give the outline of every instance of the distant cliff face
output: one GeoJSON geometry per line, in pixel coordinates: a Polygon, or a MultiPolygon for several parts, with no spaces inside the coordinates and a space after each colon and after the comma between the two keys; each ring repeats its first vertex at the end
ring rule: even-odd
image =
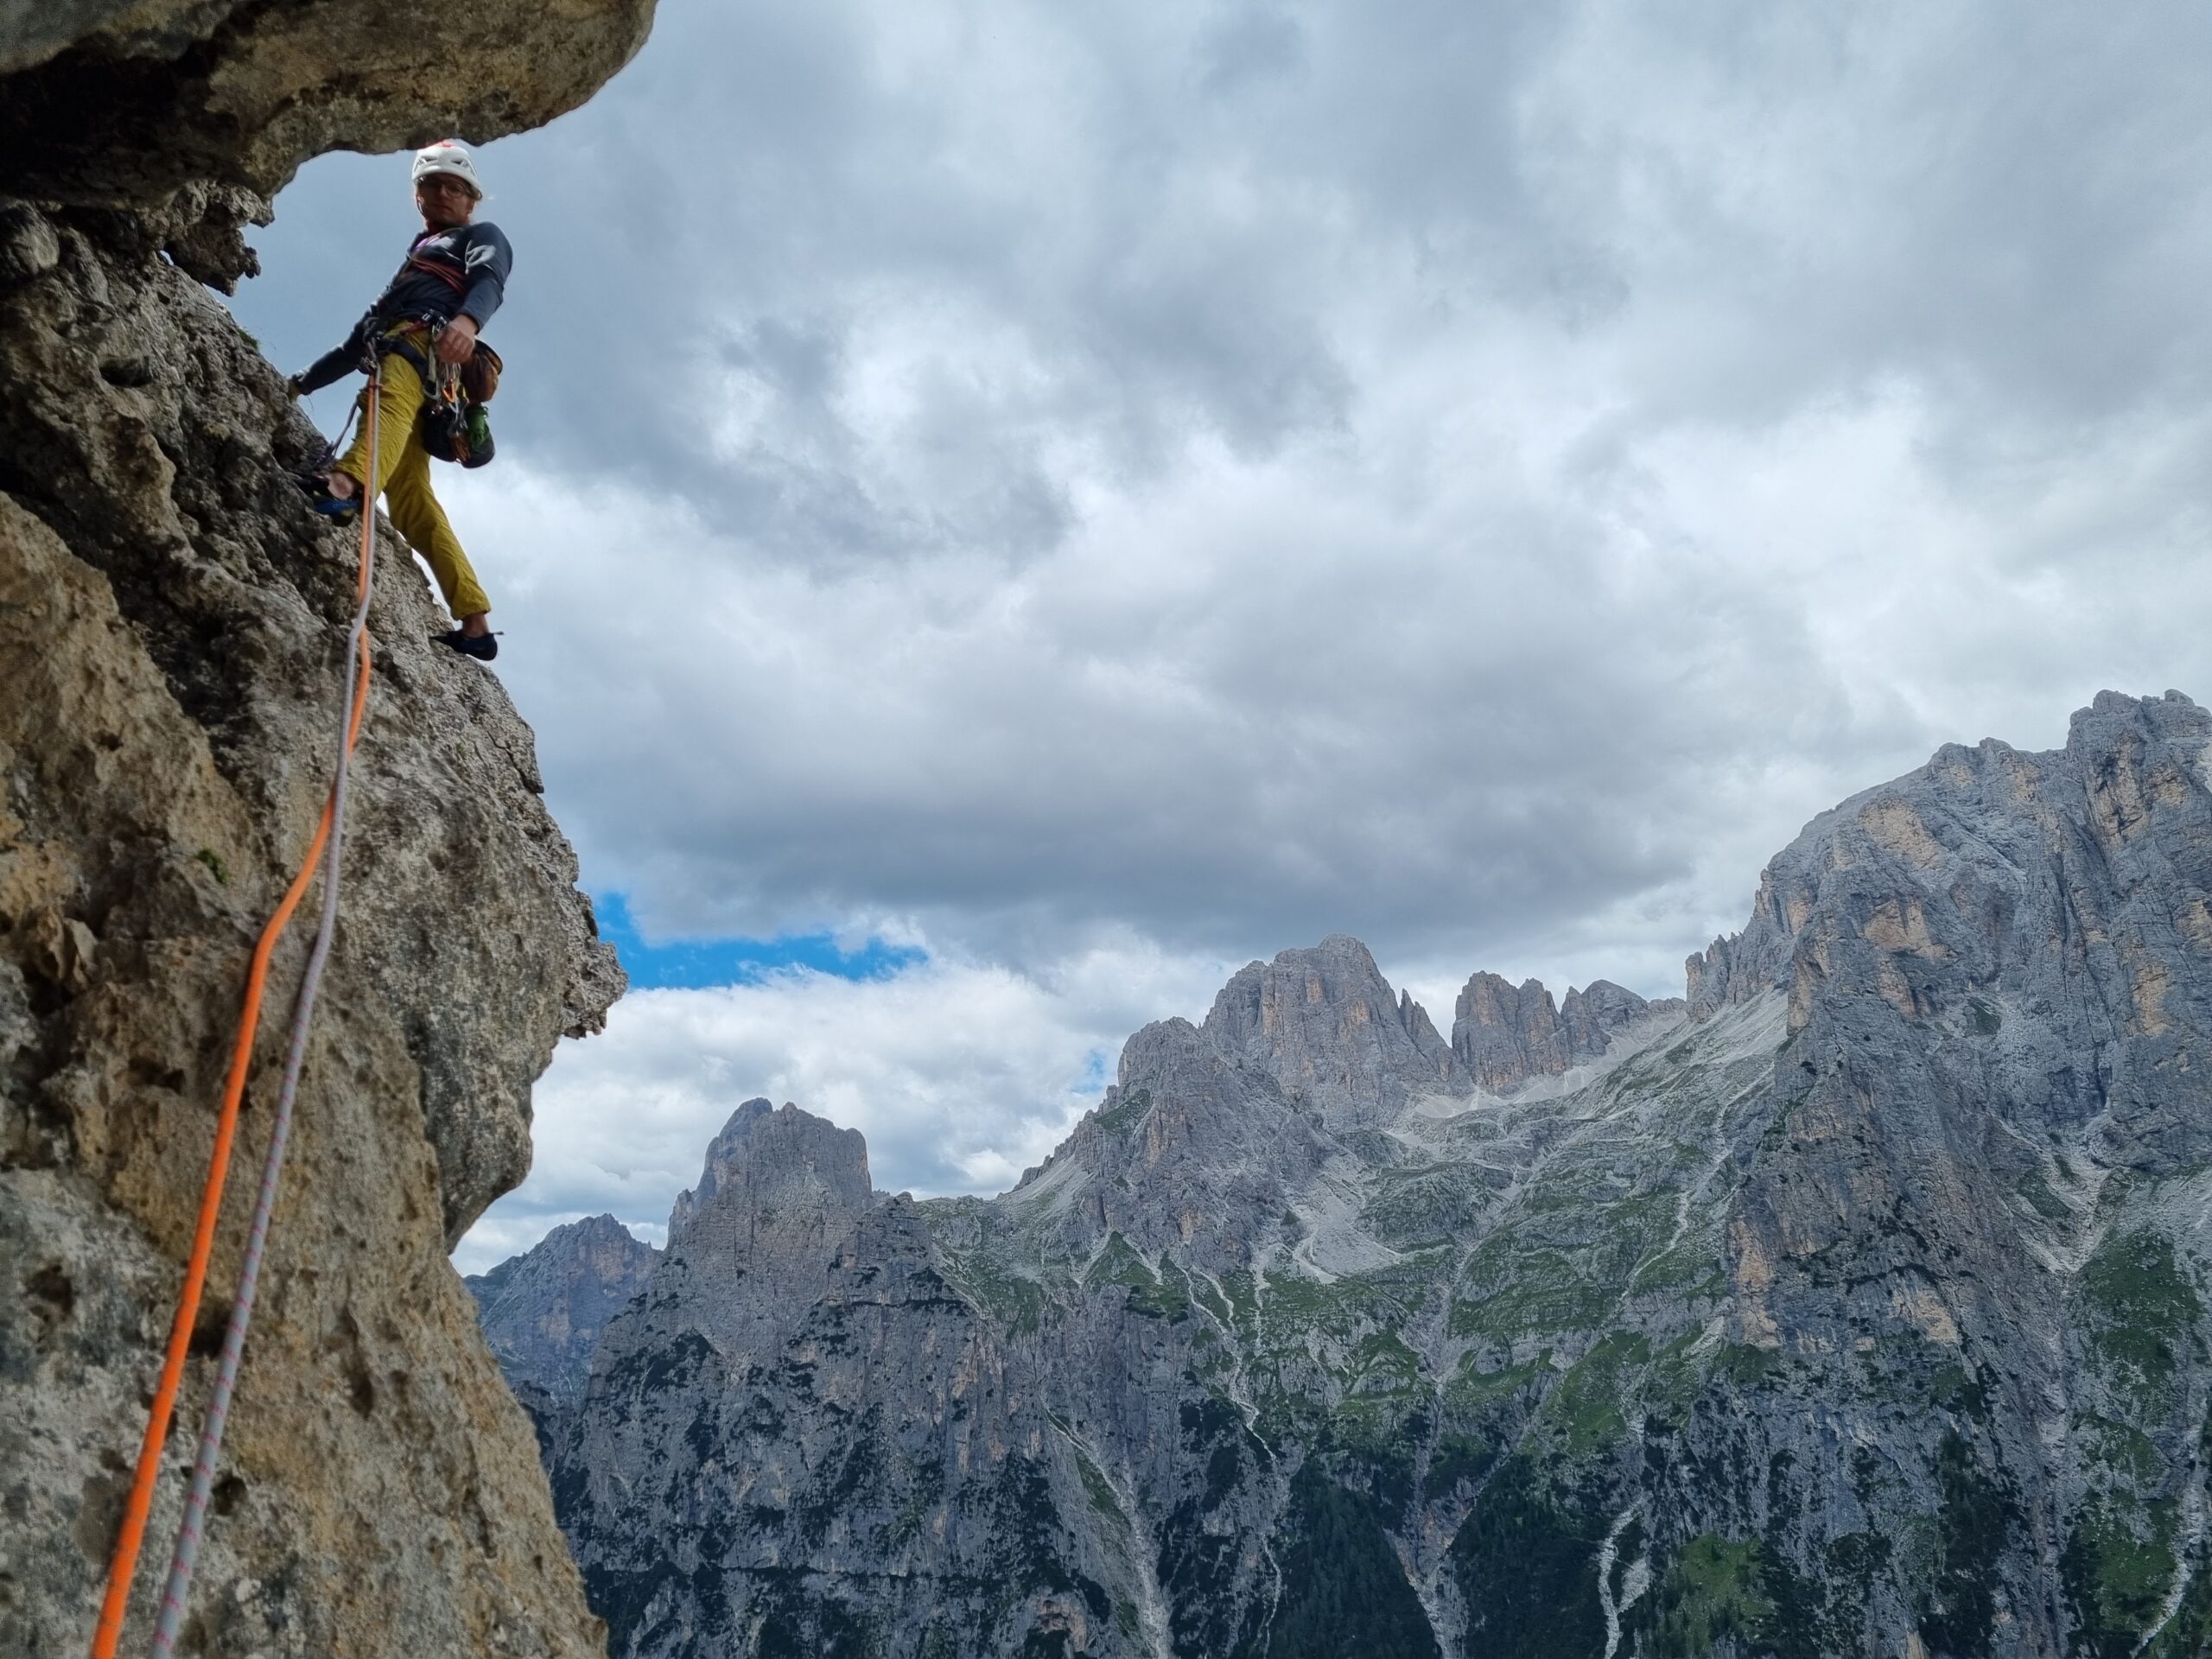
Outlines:
{"type": "MultiPolygon", "coordinates": [[[[248,265],[237,231],[302,156],[330,141],[387,144],[451,127],[486,136],[556,114],[619,66],[643,32],[642,4],[515,9],[505,21],[401,1],[364,18],[331,8],[77,2],[0,16],[0,1653],[72,1653],[86,1645],[188,1246],[250,946],[305,844],[328,782],[354,544],[311,518],[286,475],[319,445],[270,368],[194,277],[226,283],[248,265]],[[447,54],[437,70],[395,60],[393,41],[447,54]],[[530,76],[509,77],[517,54],[544,55],[530,76]]],[[[372,622],[377,674],[346,846],[346,897],[186,1641],[195,1653],[591,1653],[600,1646],[531,1462],[529,1427],[499,1382],[446,1248],[529,1164],[530,1089],[561,1033],[594,1030],[622,984],[541,798],[530,736],[494,678],[430,645],[437,619],[404,548],[387,536],[372,622]]],[[[304,929],[280,952],[215,1263],[125,1649],[143,1650],[261,1154],[304,929]]]]}
{"type": "Polygon", "coordinates": [[[528,1253],[464,1281],[476,1303],[480,1325],[499,1368],[537,1427],[543,1447],[557,1437],[559,1418],[580,1402],[590,1359],[606,1325],[644,1287],[660,1253],[635,1237],[612,1215],[602,1215],[554,1229],[528,1253]]]}
{"type": "Polygon", "coordinates": [[[1601,983],[1566,1000],[1478,975],[1446,1046],[1344,938],[1243,970],[1201,1027],[1169,1020],[1130,1039],[1116,1086],[1046,1166],[992,1201],[871,1198],[858,1141],[801,1113],[747,1107],[716,1144],[714,1180],[643,1293],[607,1328],[581,1406],[553,1452],[557,1505],[618,1656],[796,1651],[843,1655],[1479,1656],[2196,1655],[2212,1650],[2203,1446],[2212,1427],[2212,1320],[2205,1304],[2212,1204],[2212,717],[2187,701],[2104,696],[2053,754],[1961,747],[1818,818],[1764,873],[1751,925],[1693,961],[1688,1004],[1645,1004],[1601,983]]]}
{"type": "Polygon", "coordinates": [[[1497,975],[1478,972],[1471,977],[1456,1001],[1453,1051],[1466,1075],[1484,1088],[1507,1090],[1535,1077],[1558,1077],[1579,1065],[1602,1058],[1622,1035],[1649,1021],[1671,1020],[1684,1011],[1683,1001],[1671,998],[1651,1002],[1603,979],[1582,989],[1571,989],[1562,1005],[1555,1005],[1549,991],[1533,979],[1516,988],[1497,975]]]}

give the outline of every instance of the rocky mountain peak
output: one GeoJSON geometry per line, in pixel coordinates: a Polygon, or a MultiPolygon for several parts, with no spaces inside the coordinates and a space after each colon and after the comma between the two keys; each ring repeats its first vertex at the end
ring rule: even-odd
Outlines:
{"type": "Polygon", "coordinates": [[[767,1630],[797,1649],[1135,1658],[1173,1652],[1453,1659],[1481,1653],[2212,1653],[2212,1564],[2200,1442],[2212,1366],[2212,1255],[2198,1224],[2211,1202],[2212,718],[2184,700],[2102,696],[2054,753],[1958,747],[1823,815],[1770,864],[1745,929],[1700,957],[1698,1020],[1601,980],[1566,995],[1477,974],[1459,1001],[1452,1093],[1414,1089],[1430,1047],[1359,946],[1340,938],[1243,970],[1202,1027],[1165,1020],[1130,1039],[1113,1090],[1048,1164],[1001,1198],[876,1203],[834,1240],[810,1234],[780,1270],[734,1247],[694,1272],[682,1256],[723,1217],[766,1106],[752,1107],[733,1171],[643,1295],[612,1324],[556,1465],[563,1513],[619,1654],[648,1659],[741,1651],[767,1630]],[[1358,1120],[1398,1086],[1396,1115],[1358,1120]]]}
{"type": "Polygon", "coordinates": [[[1452,1049],[1465,1075],[1483,1089],[1507,1090],[1536,1077],[1561,1075],[1575,1065],[1604,1056],[1619,1033],[1651,1019],[1681,1012],[1683,1005],[1677,998],[1650,1001],[1602,978],[1580,989],[1570,989],[1563,1003],[1555,1003],[1550,991],[1534,977],[1516,987],[1496,973],[1473,974],[1456,1001],[1452,1049]]]}
{"type": "Polygon", "coordinates": [[[1465,1090],[1590,1067],[1535,1098],[1412,1097],[1381,1126],[1324,1112],[1301,1080],[1389,1070],[1388,1005],[1418,1053],[1417,1028],[1349,940],[1244,969],[1202,1027],[1166,1020],[1131,1039],[1115,1086],[1053,1160],[1001,1199],[873,1206],[799,1280],[704,1273],[639,1301],[569,1442],[566,1516],[625,1652],[683,1659],[772,1624],[824,1644],[871,1620],[893,1650],[1030,1654],[1077,1632],[1086,1651],[1472,1653],[1555,1637],[1564,1650],[1669,1652],[1717,1577],[1758,1589],[1761,1625],[1777,1651],[1846,1651],[1875,1629],[1886,1651],[2000,1652],[2003,1612],[2037,1652],[2072,1651],[2081,1630],[2150,1656],[2212,1650],[2212,1551],[2176,1517],[2202,1499],[2197,1444],[2212,1265],[2195,1236],[2212,1160],[2199,1058],[2212,1033],[2211,719],[2186,701],[2106,697],[2053,754],[1961,746],[1822,816],[1770,865],[1745,930],[1705,955],[1698,1021],[1603,980],[1567,995],[1477,974],[1460,999],[1453,1053],[1465,1090]],[[663,1572],[671,1529],[712,1554],[691,1574],[663,1572]],[[1933,1524],[1939,1548],[1916,1554],[1872,1543],[1933,1524]]]}
{"type": "Polygon", "coordinates": [[[1090,1179],[1069,1216],[1071,1229],[1085,1239],[1116,1233],[1139,1242],[1174,1242],[1211,1267],[1241,1264],[1277,1230],[1284,1192],[1302,1185],[1335,1150],[1311,1108],[1291,1099],[1268,1069],[1224,1047],[1208,1031],[1176,1018],[1144,1027],[1125,1044],[1116,1085],[1040,1176],[1071,1155],[1090,1179]]]}
{"type": "Polygon", "coordinates": [[[465,1281],[478,1304],[480,1325],[511,1384],[536,1388],[556,1403],[571,1404],[580,1398],[589,1357],[606,1325],[644,1287],[661,1252],[635,1237],[613,1215],[600,1215],[555,1228],[531,1250],[465,1281]]]}
{"type": "Polygon", "coordinates": [[[873,1196],[864,1138],[856,1131],[842,1129],[788,1103],[779,1109],[758,1096],[740,1105],[708,1147],[698,1185],[679,1194],[671,1211],[668,1236],[672,1245],[699,1216],[720,1202],[740,1207],[765,1205],[849,1217],[867,1208],[873,1196]]]}
{"type": "Polygon", "coordinates": [[[2205,802],[2205,749],[2212,741],[2212,715],[2177,691],[2141,700],[2107,690],[2072,718],[2064,749],[2033,755],[1997,741],[1941,747],[1925,766],[1820,814],[1763,870],[1748,925],[1688,961],[1689,1014],[1700,1022],[1777,989],[1791,993],[1794,1021],[1802,1025],[1847,955],[1894,1007],[1922,1016],[1958,1003],[1988,976],[2065,943],[2093,970],[2102,957],[2082,940],[2050,938],[2040,930],[2053,899],[2027,874],[2037,869],[2075,892],[2104,880],[2145,880],[2127,873],[2171,860],[2193,877],[2196,865],[2182,852],[2205,802]]]}
{"type": "Polygon", "coordinates": [[[842,1242],[874,1202],[863,1136],[787,1103],[779,1109],[758,1097],[741,1104],[710,1145],[698,1185],[679,1197],[672,1212],[668,1247],[652,1286],[654,1300],[671,1306],[698,1304],[691,1327],[727,1350],[753,1351],[773,1340],[778,1320],[817,1296],[842,1242]],[[741,1281],[747,1287],[742,1307],[728,1288],[741,1281]]]}
{"type": "Polygon", "coordinates": [[[1308,1102],[1333,1123],[1370,1122],[1392,1115],[1410,1098],[1460,1086],[1460,1067],[1424,1011],[1408,997],[1394,995],[1363,944],[1345,935],[1332,935],[1316,947],[1282,951],[1269,963],[1254,962],[1237,973],[1219,993],[1203,1025],[1205,1036],[1224,1051],[1265,1071],[1289,1096],[1308,1102]]]}

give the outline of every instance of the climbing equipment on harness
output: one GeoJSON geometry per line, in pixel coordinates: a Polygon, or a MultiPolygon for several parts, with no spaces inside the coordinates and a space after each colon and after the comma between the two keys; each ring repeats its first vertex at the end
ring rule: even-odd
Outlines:
{"type": "MultiPolygon", "coordinates": [[[[124,1623],[169,1424],[205,1285],[272,953],[319,868],[326,868],[318,928],[302,976],[259,1187],[241,1262],[239,1276],[155,1632],[154,1659],[173,1656],[197,1556],[216,1465],[246,1338],[320,984],[336,928],[350,763],[365,717],[371,672],[367,619],[374,578],[374,515],[363,513],[354,610],[347,639],[344,680],[353,687],[340,724],[334,779],[305,858],[262,932],[253,953],[191,1252],[91,1649],[92,1659],[112,1659],[124,1623]]],[[[376,368],[372,371],[367,448],[372,476],[380,426],[375,412],[376,368]]]]}
{"type": "MultiPolygon", "coordinates": [[[[346,438],[363,407],[363,400],[356,399],[337,437],[325,443],[316,461],[306,470],[293,474],[294,481],[310,497],[310,509],[340,524],[349,524],[361,507],[360,493],[339,498],[330,490],[329,477],[346,438]]],[[[364,365],[373,372],[373,362],[364,365]]]]}
{"type": "Polygon", "coordinates": [[[480,340],[467,360],[457,366],[438,361],[435,345],[442,325],[430,324],[426,341],[420,346],[403,334],[386,334],[377,348],[385,354],[400,356],[415,367],[426,391],[421,424],[424,448],[432,459],[455,462],[472,469],[486,464],[494,457],[494,444],[485,405],[495,394],[504,365],[497,353],[480,340]]]}

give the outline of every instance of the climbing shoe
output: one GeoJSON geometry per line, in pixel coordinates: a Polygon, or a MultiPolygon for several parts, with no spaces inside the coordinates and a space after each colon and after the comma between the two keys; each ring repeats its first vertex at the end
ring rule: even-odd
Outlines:
{"type": "Polygon", "coordinates": [[[359,493],[341,499],[331,494],[327,478],[313,474],[295,474],[295,480],[308,495],[312,510],[338,524],[348,524],[359,514],[359,493]]]}
{"type": "Polygon", "coordinates": [[[460,653],[484,662],[493,661],[498,654],[497,635],[489,633],[473,638],[468,637],[462,629],[456,628],[434,636],[439,641],[460,653]]]}

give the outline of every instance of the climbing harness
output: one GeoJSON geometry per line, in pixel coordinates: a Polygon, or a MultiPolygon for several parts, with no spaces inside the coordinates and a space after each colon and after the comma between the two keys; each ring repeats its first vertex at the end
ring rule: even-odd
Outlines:
{"type": "Polygon", "coordinates": [[[435,357],[436,340],[444,325],[434,320],[427,321],[428,335],[420,346],[403,334],[387,334],[378,347],[385,354],[401,357],[416,369],[426,396],[421,418],[423,446],[432,459],[458,463],[467,468],[480,467],[493,459],[494,448],[486,405],[495,394],[505,365],[496,351],[480,340],[469,358],[458,366],[443,363],[435,357]]]}
{"type": "MultiPolygon", "coordinates": [[[[374,574],[374,513],[364,501],[355,607],[347,639],[344,681],[353,688],[340,723],[334,779],[304,860],[260,936],[253,952],[193,1246],[91,1649],[92,1659],[112,1659],[124,1620],[171,1417],[207,1276],[271,957],[295,911],[327,856],[318,927],[301,982],[264,1169],[241,1262],[239,1276],[151,1647],[156,1659],[173,1656],[196,1560],[215,1469],[249,1326],[319,988],[336,928],[350,762],[365,715],[371,672],[367,620],[374,574]]],[[[379,429],[376,398],[378,369],[372,367],[365,419],[369,477],[376,477],[379,429]]]]}

